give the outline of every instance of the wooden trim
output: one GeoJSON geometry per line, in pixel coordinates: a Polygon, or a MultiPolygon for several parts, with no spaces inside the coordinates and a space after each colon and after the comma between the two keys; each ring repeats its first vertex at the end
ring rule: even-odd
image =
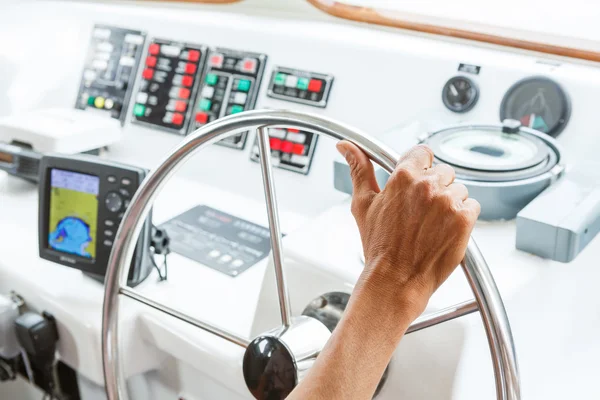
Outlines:
{"type": "Polygon", "coordinates": [[[213,4],[227,4],[236,3],[241,1],[243,0],[148,0],[146,1],[162,2],[183,3],[192,3],[213,4]]]}
{"type": "Polygon", "coordinates": [[[360,22],[364,22],[420,32],[425,33],[481,42],[559,56],[579,59],[596,62],[600,62],[600,52],[590,50],[554,45],[545,43],[514,38],[474,31],[454,28],[414,21],[392,18],[382,15],[373,8],[353,6],[336,2],[325,4],[318,0],[306,0],[317,8],[329,14],[337,17],[360,22]]]}

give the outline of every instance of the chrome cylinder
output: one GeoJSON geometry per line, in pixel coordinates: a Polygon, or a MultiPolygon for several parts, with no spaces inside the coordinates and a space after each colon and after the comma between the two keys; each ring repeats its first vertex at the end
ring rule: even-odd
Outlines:
{"type": "MultiPolygon", "coordinates": [[[[135,299],[134,290],[126,288],[128,270],[141,229],[158,194],[179,167],[200,150],[220,140],[250,129],[279,126],[296,128],[324,135],[334,139],[351,141],[367,154],[372,160],[391,174],[400,156],[379,142],[350,127],[319,116],[289,111],[258,110],[246,112],[225,117],[200,128],[184,139],[146,178],[139,188],[123,218],[115,239],[107,270],[102,318],[102,336],[103,368],[108,400],[127,400],[125,380],[122,373],[118,349],[119,339],[119,296],[126,293],[130,298],[135,299]]],[[[487,265],[475,243],[470,241],[463,265],[478,304],[487,334],[494,366],[498,400],[520,400],[520,388],[516,356],[510,326],[501,298],[487,265]]],[[[241,346],[245,341],[207,324],[197,323],[199,327],[241,346]]],[[[269,216],[270,221],[279,221],[274,207],[269,216]]],[[[287,295],[280,292],[280,306],[285,307],[287,295]]],[[[280,280],[277,288],[285,288],[285,282],[280,280]]],[[[274,224],[270,223],[271,235],[278,234],[273,229],[274,224]]],[[[282,311],[282,320],[288,319],[288,313],[282,311]]],[[[155,304],[156,309],[162,308],[155,304]]]]}

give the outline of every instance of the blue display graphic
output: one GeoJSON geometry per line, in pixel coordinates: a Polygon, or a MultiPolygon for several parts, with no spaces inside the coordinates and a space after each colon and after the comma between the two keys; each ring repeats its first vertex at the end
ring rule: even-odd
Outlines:
{"type": "Polygon", "coordinates": [[[51,175],[50,212],[48,245],[51,249],[88,258],[95,259],[96,251],[96,238],[98,214],[99,177],[68,171],[53,169],[51,175]]]}

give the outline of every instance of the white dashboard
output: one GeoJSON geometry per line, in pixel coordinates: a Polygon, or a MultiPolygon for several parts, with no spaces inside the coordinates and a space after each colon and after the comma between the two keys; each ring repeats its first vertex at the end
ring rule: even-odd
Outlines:
{"type": "MultiPolygon", "coordinates": [[[[330,18],[298,0],[292,13],[252,6],[251,1],[221,6],[128,2],[18,1],[0,5],[0,35],[6,38],[0,47],[0,118],[51,107],[73,108],[80,100],[79,88],[94,25],[119,27],[146,33],[139,66],[135,68],[130,102],[123,109],[122,141],[108,147],[105,158],[151,169],[182,139],[182,135],[133,121],[151,42],[156,39],[199,46],[209,59],[210,50],[222,48],[266,55],[261,83],[257,85],[255,109],[290,109],[323,115],[362,129],[401,152],[413,144],[421,134],[459,123],[500,124],[500,109],[505,94],[516,82],[539,75],[557,82],[569,97],[570,117],[558,138],[568,166],[595,160],[600,149],[600,127],[596,122],[600,75],[599,65],[428,36],[330,18]],[[267,95],[276,68],[306,71],[333,77],[325,108],[289,101],[267,95]],[[442,102],[442,88],[453,76],[465,76],[479,88],[477,103],[468,112],[452,112],[442,102]],[[477,73],[458,71],[461,65],[477,66],[477,73]]],[[[600,390],[594,383],[600,346],[592,333],[600,327],[596,314],[600,299],[594,296],[600,243],[596,238],[572,264],[564,265],[515,250],[515,225],[513,221],[479,222],[474,235],[494,273],[512,323],[521,368],[524,399],[596,398],[600,390]]],[[[104,399],[101,360],[102,285],[76,271],[38,258],[38,187],[0,174],[0,294],[17,291],[34,310],[51,312],[59,323],[59,358],[77,372],[83,400],[104,399]]],[[[333,140],[317,140],[307,174],[274,168],[294,313],[298,314],[315,297],[332,290],[350,292],[362,268],[358,235],[348,210],[349,196],[334,189],[333,161],[338,159],[333,140]]],[[[125,329],[122,350],[132,399],[250,399],[241,374],[242,350],[217,338],[127,300],[122,303],[125,329]]],[[[493,375],[483,329],[476,314],[405,338],[394,358],[391,372],[380,398],[480,399],[493,397],[493,375]]],[[[271,264],[266,259],[234,278],[172,253],[168,282],[157,283],[154,274],[138,288],[143,294],[249,339],[277,323],[276,300],[271,264]]],[[[251,160],[255,133],[251,131],[243,149],[214,145],[186,164],[158,198],[153,219],[159,224],[196,205],[205,204],[266,227],[267,223],[259,164],[251,160]]],[[[472,297],[462,273],[457,271],[433,298],[429,309],[438,309],[472,297]]],[[[0,398],[37,399],[19,383],[0,385],[0,398]]],[[[185,116],[191,125],[200,106],[201,89],[187,106],[198,108],[185,116]]],[[[208,74],[198,72],[198,81],[208,74]]]]}

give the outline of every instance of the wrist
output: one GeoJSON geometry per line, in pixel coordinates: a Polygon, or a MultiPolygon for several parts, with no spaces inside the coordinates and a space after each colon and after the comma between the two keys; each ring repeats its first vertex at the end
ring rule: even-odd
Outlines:
{"type": "Polygon", "coordinates": [[[385,332],[395,340],[399,341],[412,322],[421,315],[427,305],[429,297],[426,286],[409,280],[404,281],[391,278],[389,273],[381,274],[381,265],[374,268],[365,269],[355,288],[348,308],[375,327],[385,332]]]}

